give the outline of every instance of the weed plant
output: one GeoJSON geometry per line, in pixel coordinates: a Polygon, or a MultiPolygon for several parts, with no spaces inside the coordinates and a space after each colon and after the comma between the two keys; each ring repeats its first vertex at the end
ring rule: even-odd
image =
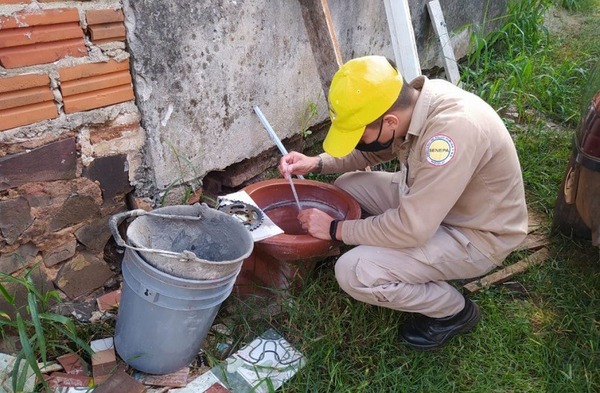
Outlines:
{"type": "Polygon", "coordinates": [[[576,125],[579,115],[579,107],[572,102],[579,102],[579,96],[587,74],[599,52],[595,40],[589,40],[590,46],[580,51],[577,58],[565,58],[554,41],[550,41],[548,31],[544,24],[544,18],[552,2],[548,0],[525,0],[511,2],[509,6],[507,16],[503,17],[504,27],[484,35],[485,25],[481,30],[474,29],[471,42],[471,52],[461,64],[461,79],[465,88],[477,94],[483,98],[501,113],[516,112],[519,122],[533,122],[541,118],[548,119],[572,126],[576,125]]]}
{"type": "Polygon", "coordinates": [[[32,373],[36,378],[40,389],[46,385],[41,371],[40,364],[44,366],[54,356],[77,350],[83,350],[91,354],[89,346],[80,336],[74,323],[70,318],[50,312],[50,304],[62,301],[57,291],[42,292],[37,289],[31,275],[40,267],[37,265],[30,269],[21,277],[14,277],[0,272],[0,294],[13,309],[14,318],[7,311],[0,311],[0,336],[5,342],[10,334],[18,334],[21,349],[17,354],[11,377],[11,387],[14,392],[25,392],[25,387],[30,385],[28,381],[32,373]],[[25,309],[18,309],[15,297],[11,292],[10,287],[20,287],[27,292],[27,305],[25,309]]]}

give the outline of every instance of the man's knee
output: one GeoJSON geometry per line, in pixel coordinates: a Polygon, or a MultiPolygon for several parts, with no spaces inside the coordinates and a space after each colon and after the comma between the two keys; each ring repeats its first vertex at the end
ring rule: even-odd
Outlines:
{"type": "Polygon", "coordinates": [[[347,293],[352,292],[352,288],[356,285],[356,265],[358,261],[357,259],[353,258],[346,253],[339,257],[334,267],[335,275],[337,281],[339,286],[347,293]]]}
{"type": "Polygon", "coordinates": [[[342,189],[347,191],[350,185],[355,186],[354,181],[350,179],[352,179],[352,172],[348,172],[341,175],[335,180],[333,184],[338,187],[342,189]]]}

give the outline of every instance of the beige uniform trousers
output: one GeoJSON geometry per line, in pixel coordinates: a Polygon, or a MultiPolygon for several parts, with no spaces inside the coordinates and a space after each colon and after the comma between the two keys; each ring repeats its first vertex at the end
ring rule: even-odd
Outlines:
{"type": "MultiPolygon", "coordinates": [[[[459,312],[464,306],[464,297],[447,280],[472,278],[485,274],[497,266],[482,254],[459,230],[442,224],[431,239],[420,247],[401,249],[361,245],[357,246],[341,256],[335,266],[335,276],[341,288],[350,296],[362,302],[402,311],[420,313],[433,318],[445,317],[459,312]]],[[[402,202],[400,198],[399,185],[397,181],[393,181],[394,173],[378,172],[351,172],[340,176],[334,184],[351,194],[367,212],[377,216],[388,209],[396,209],[402,202]]]]}

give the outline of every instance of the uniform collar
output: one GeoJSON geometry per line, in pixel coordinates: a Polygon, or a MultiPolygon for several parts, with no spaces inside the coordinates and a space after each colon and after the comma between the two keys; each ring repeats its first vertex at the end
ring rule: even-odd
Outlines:
{"type": "Polygon", "coordinates": [[[410,83],[410,86],[420,91],[420,94],[415,105],[412,115],[410,124],[407,133],[407,137],[410,135],[419,136],[424,126],[429,112],[430,104],[433,98],[433,93],[430,88],[429,79],[425,76],[419,76],[410,83]]]}

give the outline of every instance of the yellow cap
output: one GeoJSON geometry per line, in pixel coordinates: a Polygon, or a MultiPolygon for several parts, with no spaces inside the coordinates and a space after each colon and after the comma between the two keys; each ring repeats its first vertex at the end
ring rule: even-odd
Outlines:
{"type": "Polygon", "coordinates": [[[403,84],[403,79],[399,72],[382,56],[365,56],[348,61],[334,74],[329,93],[329,107],[332,124],[323,144],[324,151],[335,157],[342,157],[348,154],[355,148],[363,134],[366,126],[380,117],[391,107],[398,97],[403,84]]]}

